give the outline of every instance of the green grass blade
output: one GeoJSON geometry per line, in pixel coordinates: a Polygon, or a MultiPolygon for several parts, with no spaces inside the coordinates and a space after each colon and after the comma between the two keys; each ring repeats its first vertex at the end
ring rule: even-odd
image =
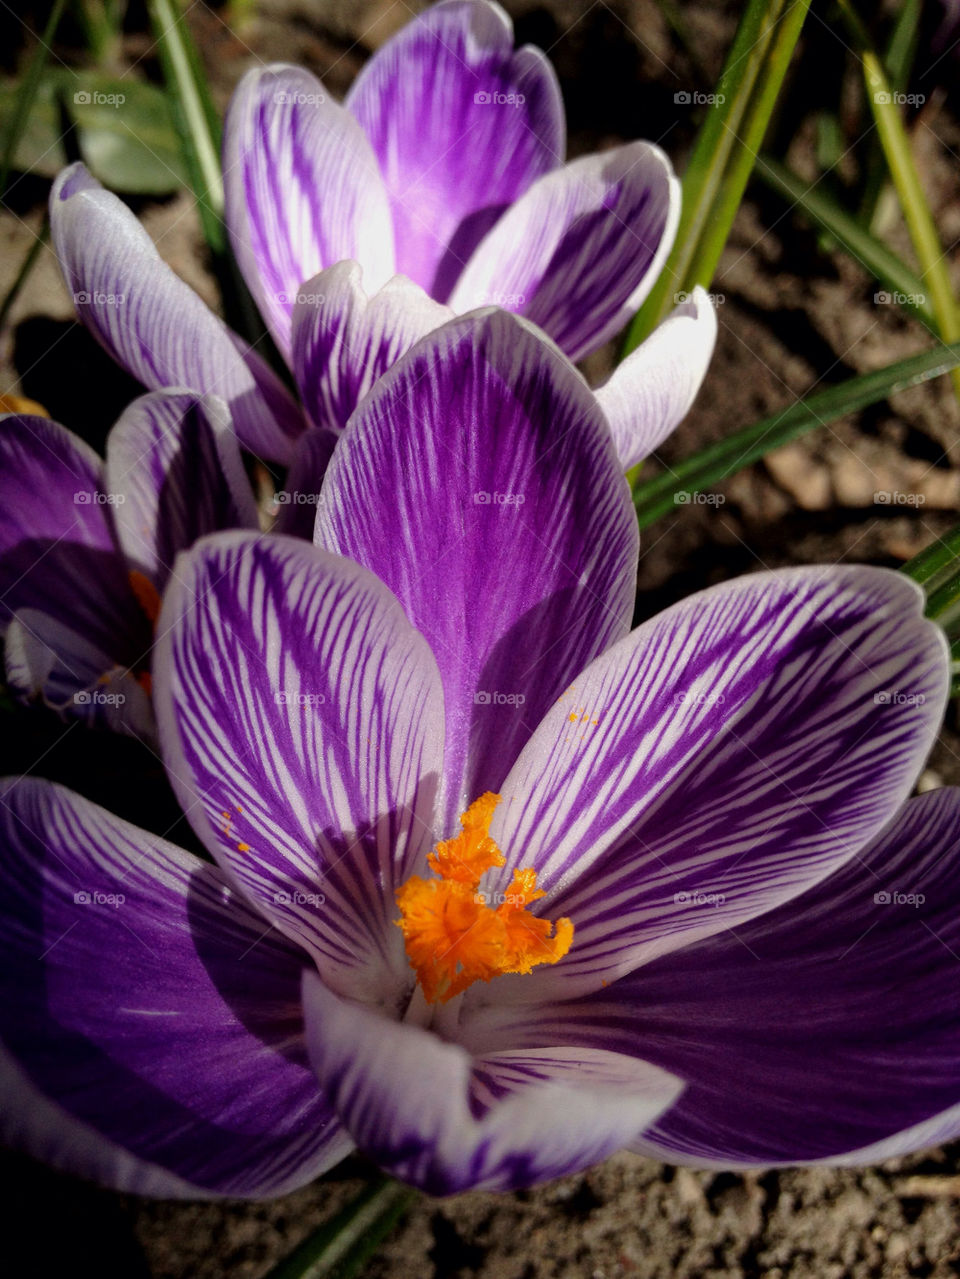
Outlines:
{"type": "Polygon", "coordinates": [[[15,301],[38,259],[41,252],[49,237],[50,230],[48,218],[45,214],[43,225],[26,255],[14,280],[0,304],[0,332],[6,323],[15,301]]]}
{"type": "Polygon", "coordinates": [[[707,222],[690,263],[688,292],[697,284],[710,285],[755,163],[809,8],[810,0],[794,0],[786,9],[768,46],[748,109],[743,119],[740,134],[731,154],[707,222]]]}
{"type": "Polygon", "coordinates": [[[816,428],[882,400],[897,392],[948,372],[960,366],[960,342],[916,355],[812,395],[771,416],[738,431],[674,466],[667,472],[637,485],[634,490],[634,500],[641,529],[675,508],[676,495],[697,492],[730,476],[759,459],[772,450],[816,428]]]}
{"type": "Polygon", "coordinates": [[[415,1197],[415,1191],[387,1177],[380,1177],[363,1191],[330,1222],[324,1224],[267,1275],[265,1279],[352,1279],[394,1227],[415,1197]]]}
{"type": "MultiPolygon", "coordinates": [[[[909,139],[896,97],[880,58],[870,44],[866,31],[848,0],[839,0],[841,10],[858,45],[868,102],[920,268],[920,276],[929,295],[939,334],[944,342],[952,343],[960,339],[960,310],[954,297],[946,259],[914,160],[909,139]]],[[[960,399],[960,369],[952,374],[953,385],[960,399]]]]}
{"type": "Polygon", "coordinates": [[[757,165],[757,176],[772,189],[796,206],[819,228],[829,233],[837,243],[891,293],[898,296],[894,299],[915,313],[927,327],[936,332],[936,321],[921,278],[879,239],[864,229],[860,222],[845,210],[828,194],[807,182],[769,155],[760,155],[757,165]]]}
{"type": "Polygon", "coordinates": [[[55,0],[37,47],[34,52],[27,71],[20,86],[0,156],[0,197],[5,192],[14,156],[31,111],[50,53],[50,48],[66,5],[66,0],[55,0]]]}
{"type": "Polygon", "coordinates": [[[213,253],[219,257],[226,252],[226,239],[223,221],[224,197],[219,151],[220,145],[220,122],[209,94],[196,50],[182,14],[172,0],[148,0],[148,8],[188,172],[197,203],[205,238],[213,253]]]}
{"type": "Polygon", "coordinates": [[[676,291],[688,291],[697,283],[709,284],[711,274],[701,279],[704,266],[717,257],[730,229],[718,219],[718,206],[729,218],[731,205],[738,203],[737,188],[752,164],[752,155],[739,156],[745,137],[762,137],[780,82],[789,35],[795,27],[794,13],[805,14],[809,0],[748,0],[716,89],[716,98],[702,124],[683,181],[683,200],[676,244],[663,272],[640,311],[627,330],[623,354],[629,353],[644,339],[671,307],[676,291]],[[788,23],[782,41],[779,29],[782,22],[788,23]]]}
{"type": "Polygon", "coordinates": [[[901,571],[923,586],[929,594],[943,584],[951,574],[960,558],[960,525],[938,539],[906,563],[901,571]]]}

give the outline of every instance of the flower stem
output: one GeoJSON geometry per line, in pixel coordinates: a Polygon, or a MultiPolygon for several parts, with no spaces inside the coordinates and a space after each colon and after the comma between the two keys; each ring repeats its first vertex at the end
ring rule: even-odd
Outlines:
{"type": "Polygon", "coordinates": [[[398,1222],[416,1196],[414,1190],[388,1177],[380,1176],[367,1187],[331,1220],[321,1226],[270,1272],[266,1279],[350,1279],[376,1250],[398,1222]]]}

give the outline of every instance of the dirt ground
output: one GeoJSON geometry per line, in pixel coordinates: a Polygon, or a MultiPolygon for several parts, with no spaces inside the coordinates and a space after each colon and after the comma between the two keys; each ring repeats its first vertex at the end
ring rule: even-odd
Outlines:
{"type": "MultiPolygon", "coordinates": [[[[676,1170],[623,1154],[588,1172],[527,1193],[418,1202],[369,1268],[370,1279],[620,1279],[868,1279],[953,1275],[960,1271],[960,1146],[861,1171],[802,1170],[745,1176],[676,1170]]],[[[690,591],[759,566],[844,559],[897,566],[956,522],[960,499],[960,413],[945,378],[805,437],[717,488],[718,502],[684,506],[643,533],[639,612],[646,616],[690,591]]],[[[664,464],[811,391],[926,348],[931,340],[920,325],[875,297],[878,286],[849,259],[831,250],[776,197],[755,183],[739,216],[715,283],[720,329],[717,353],[698,403],[660,455],[664,464]]],[[[0,1207],[0,1268],[13,1275],[59,1276],[89,1269],[103,1279],[257,1279],[359,1187],[360,1166],[350,1162],[322,1182],[272,1204],[157,1204],[113,1195],[51,1173],[22,1158],[6,1157],[0,1207]]],[[[673,100],[677,91],[711,88],[741,5],[677,3],[702,65],[695,67],[653,0],[506,0],[520,37],[546,49],[561,75],[574,154],[640,135],[661,142],[681,170],[697,120],[673,100]]],[[[390,0],[263,0],[241,32],[230,32],[217,12],[196,5],[190,15],[219,101],[254,60],[294,59],[321,73],[332,90],[342,94],[368,54],[422,4],[390,0]]],[[[71,306],[47,250],[0,337],[0,391],[19,389],[46,404],[54,416],[97,443],[133,390],[71,320],[71,306]]],[[[15,740],[0,745],[3,769],[22,771],[48,749],[36,772],[71,784],[140,821],[146,796],[164,822],[171,802],[162,778],[126,742],[65,740],[42,714],[19,715],[15,740]]],[[[920,51],[917,89],[927,100],[909,121],[943,241],[954,264],[960,231],[960,128],[950,84],[956,65],[920,51]]],[[[812,15],[773,144],[792,138],[789,162],[812,177],[813,116],[836,97],[847,54],[822,6],[812,15]]],[[[211,301],[216,301],[191,203],[185,196],[134,204],[167,260],[211,301]]],[[[15,190],[14,214],[0,214],[0,294],[6,288],[40,224],[45,183],[27,178],[15,190]]],[[[960,741],[954,709],[922,784],[960,783],[960,741]]],[[[899,251],[909,252],[896,212],[887,208],[882,232],[899,251]]],[[[147,36],[133,33],[124,51],[153,69],[147,36]]],[[[612,359],[610,351],[593,358],[588,372],[599,378],[612,359]]],[[[870,128],[848,108],[853,138],[870,128]]]]}

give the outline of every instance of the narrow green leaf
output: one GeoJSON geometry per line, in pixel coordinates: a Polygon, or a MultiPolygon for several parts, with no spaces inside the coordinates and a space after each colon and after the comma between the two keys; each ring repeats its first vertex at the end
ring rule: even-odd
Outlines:
{"type": "Polygon", "coordinates": [[[667,472],[634,486],[634,501],[640,526],[645,527],[675,507],[677,495],[695,493],[728,477],[759,459],[772,450],[816,428],[889,397],[897,392],[948,372],[960,366],[960,342],[916,355],[819,392],[733,434],[677,464],[667,472]]]}
{"type": "Polygon", "coordinates": [[[396,1225],[415,1197],[415,1191],[387,1177],[379,1177],[329,1222],[324,1224],[270,1272],[266,1279],[352,1279],[396,1225]]]}
{"type": "Polygon", "coordinates": [[[54,0],[46,25],[31,59],[27,72],[19,84],[0,158],[0,196],[5,191],[15,155],[28,120],[50,53],[50,48],[65,7],[66,0],[54,0]]]}
{"type": "Polygon", "coordinates": [[[900,570],[924,587],[928,594],[944,583],[960,561],[960,525],[938,539],[906,563],[900,570]]]}
{"type": "MultiPolygon", "coordinates": [[[[922,10],[922,0],[902,0],[884,55],[884,66],[893,89],[898,92],[906,91],[919,37],[919,23],[922,10]]],[[[861,224],[871,230],[876,230],[873,225],[882,193],[888,181],[888,170],[882,149],[872,137],[868,142],[869,152],[866,165],[866,177],[858,215],[861,224]]]]}
{"type": "Polygon", "coordinates": [[[845,210],[828,194],[798,176],[770,155],[763,154],[757,159],[757,176],[771,188],[801,210],[816,226],[829,233],[838,244],[891,293],[893,300],[914,312],[928,328],[936,332],[936,322],[921,279],[880,240],[864,229],[860,222],[845,210]]]}
{"type": "Polygon", "coordinates": [[[49,236],[49,221],[46,214],[40,234],[36,236],[33,243],[28,251],[14,280],[0,304],[0,332],[3,329],[15,301],[32,270],[49,236]]]}
{"type": "Polygon", "coordinates": [[[748,0],[706,117],[700,130],[683,181],[683,200],[676,245],[653,290],[626,333],[623,355],[634,349],[670,309],[676,291],[689,291],[696,283],[709,284],[764,131],[810,0],[748,0]]]}
{"type": "MultiPolygon", "coordinates": [[[[880,58],[871,46],[866,30],[848,0],[838,0],[848,26],[857,43],[862,66],[867,99],[917,258],[924,287],[929,296],[939,335],[946,342],[951,343],[960,339],[960,312],[953,294],[947,262],[913,157],[910,141],[900,113],[899,93],[892,88],[880,58]]],[[[955,390],[960,398],[960,369],[951,374],[955,390]]]]}
{"type": "Polygon", "coordinates": [[[224,195],[219,155],[220,139],[220,122],[210,96],[194,44],[185,23],[185,17],[171,0],[148,0],[148,8],[191,186],[195,195],[205,238],[213,253],[219,257],[226,252],[226,239],[223,221],[224,195]]]}

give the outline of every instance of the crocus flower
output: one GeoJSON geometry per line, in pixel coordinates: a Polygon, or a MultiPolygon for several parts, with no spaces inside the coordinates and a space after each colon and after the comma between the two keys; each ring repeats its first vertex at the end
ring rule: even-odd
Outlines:
{"type": "Polygon", "coordinates": [[[583,1167],[623,1145],[718,1164],[872,1157],[959,1131],[955,863],[958,792],[944,791],[904,804],[935,735],[949,686],[946,647],[912,582],[884,569],[832,566],[759,573],[709,589],[629,631],[639,535],[603,413],[570,365],[523,322],[501,311],[445,325],[400,359],[354,414],[327,471],[315,543],[242,531],[213,534],[179,559],[164,598],[153,681],[165,761],[186,813],[216,864],[201,861],[60,788],[30,778],[8,783],[0,816],[3,846],[0,1032],[8,1140],[118,1187],[161,1194],[273,1195],[308,1181],[356,1145],[391,1172],[435,1193],[522,1186],[583,1167]]]}
{"type": "Polygon", "coordinates": [[[225,405],[219,398],[175,390],[145,394],[127,408],[108,436],[105,462],[83,441],[61,425],[33,414],[0,415],[0,470],[3,474],[0,508],[0,629],[4,634],[8,686],[23,699],[39,698],[61,713],[147,738],[155,734],[150,696],[150,652],[161,596],[177,554],[207,532],[230,527],[257,527],[257,511],[225,405]]]}
{"type": "MultiPolygon", "coordinates": [[[[117,361],[149,388],[178,384],[226,399],[242,444],[260,456],[288,464],[305,422],[338,432],[379,376],[411,345],[455,314],[494,304],[521,313],[542,327],[576,361],[619,331],[648,294],[673,243],[679,212],[679,185],[663,152],[646,142],[635,142],[564,164],[564,120],[556,76],[543,54],[530,46],[514,51],[511,21],[491,0],[449,0],[422,13],[370,59],[341,107],[308,71],[281,65],[250,71],[234,94],[225,123],[223,166],[227,227],[234,253],[260,311],[299,388],[306,419],[264,363],[164,263],[130,211],[77,164],[61,173],[49,202],[53,241],[80,317],[117,361]]],[[[694,354],[712,345],[714,321],[703,300],[681,305],[677,313],[704,328],[690,338],[694,354]]]]}

